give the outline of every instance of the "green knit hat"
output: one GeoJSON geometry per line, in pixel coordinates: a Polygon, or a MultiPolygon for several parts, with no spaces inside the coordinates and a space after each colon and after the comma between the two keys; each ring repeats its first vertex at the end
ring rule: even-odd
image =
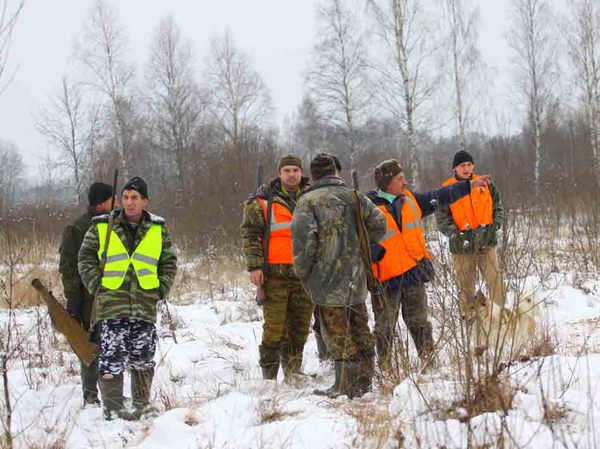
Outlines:
{"type": "Polygon", "coordinates": [[[285,166],[296,166],[302,169],[302,163],[301,159],[294,155],[290,154],[283,156],[280,160],[278,166],[278,170],[285,166]]]}

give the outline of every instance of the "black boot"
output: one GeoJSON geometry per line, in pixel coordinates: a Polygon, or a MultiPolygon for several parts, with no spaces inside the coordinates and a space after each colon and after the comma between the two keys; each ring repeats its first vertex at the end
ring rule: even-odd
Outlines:
{"type": "Polygon", "coordinates": [[[140,419],[142,416],[149,415],[154,415],[158,414],[158,409],[150,403],[151,389],[154,373],[154,368],[144,370],[131,369],[131,389],[133,406],[135,410],[132,416],[136,419],[140,419]]]}
{"type": "Polygon", "coordinates": [[[259,347],[260,360],[260,364],[262,371],[263,379],[268,380],[276,380],[279,368],[280,358],[280,345],[273,346],[269,346],[262,343],[259,347]]]}
{"type": "Polygon", "coordinates": [[[372,382],[374,374],[374,357],[371,353],[371,355],[362,355],[360,362],[360,371],[355,387],[355,391],[354,396],[359,397],[371,391],[372,389],[372,382]]]}
{"type": "Polygon", "coordinates": [[[118,418],[129,420],[133,419],[132,418],[131,414],[125,410],[123,402],[123,374],[115,375],[103,375],[99,380],[99,384],[102,398],[103,411],[103,415],[106,420],[112,420],[118,418]]]}
{"type": "Polygon", "coordinates": [[[323,396],[327,396],[331,398],[334,398],[340,395],[340,383],[342,371],[342,366],[343,362],[339,361],[334,362],[335,373],[335,377],[334,384],[329,388],[325,390],[314,390],[314,394],[323,396]]]}
{"type": "Polygon", "coordinates": [[[359,389],[361,374],[361,363],[353,360],[341,362],[341,372],[339,394],[342,395],[347,395],[349,399],[362,396],[361,390],[359,389]]]}

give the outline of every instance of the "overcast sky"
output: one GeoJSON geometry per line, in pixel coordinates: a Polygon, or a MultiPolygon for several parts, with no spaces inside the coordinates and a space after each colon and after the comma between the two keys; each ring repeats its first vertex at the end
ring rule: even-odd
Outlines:
{"type": "MultiPolygon", "coordinates": [[[[210,39],[229,30],[237,47],[250,54],[256,67],[270,89],[276,110],[276,122],[279,124],[296,109],[301,99],[303,87],[303,75],[307,67],[316,32],[315,13],[319,0],[110,0],[129,38],[131,59],[137,64],[139,77],[147,61],[152,36],[161,17],[171,12],[181,28],[183,36],[193,41],[198,65],[204,59],[210,39]]],[[[15,30],[9,66],[18,70],[14,81],[0,98],[0,138],[14,141],[24,154],[29,174],[35,173],[37,158],[46,154],[45,142],[35,129],[35,116],[51,95],[57,91],[62,77],[73,70],[68,67],[75,37],[81,33],[93,0],[28,0],[15,30]]],[[[474,0],[481,8],[480,44],[485,61],[498,69],[496,73],[510,70],[508,49],[504,38],[507,28],[507,12],[509,0],[474,0]]]]}

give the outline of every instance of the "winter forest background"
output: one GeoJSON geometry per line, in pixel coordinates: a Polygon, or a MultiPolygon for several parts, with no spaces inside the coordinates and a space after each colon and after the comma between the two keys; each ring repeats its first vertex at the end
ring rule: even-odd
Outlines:
{"type": "MultiPolygon", "coordinates": [[[[158,23],[145,66],[134,66],[128,53],[128,36],[116,5],[97,1],[73,44],[72,68],[57,85],[55,97],[41,101],[35,125],[47,143],[48,157],[41,161],[34,181],[22,182],[22,159],[18,148],[8,140],[1,143],[0,186],[4,214],[19,222],[18,230],[23,238],[57,237],[65,221],[48,218],[48,214],[71,214],[85,204],[85,190],[92,180],[111,182],[114,167],[121,169],[121,181],[134,173],[147,179],[152,190],[152,210],[167,217],[178,241],[198,251],[215,244],[222,251],[236,252],[242,200],[256,187],[256,168],[261,162],[272,175],[278,155],[290,151],[299,153],[307,163],[315,152],[326,150],[340,156],[347,176],[352,168],[360,171],[362,188],[371,187],[371,167],[383,158],[395,157],[401,161],[415,190],[433,189],[450,174],[451,155],[460,147],[474,153],[479,172],[492,172],[508,210],[529,210],[554,225],[598,215],[599,150],[600,66],[598,4],[594,1],[571,0],[559,7],[557,1],[527,0],[510,2],[510,28],[506,36],[512,52],[511,85],[515,102],[508,111],[495,108],[490,87],[498,77],[486,64],[486,57],[478,48],[479,20],[477,2],[446,0],[424,1],[367,1],[324,1],[319,4],[313,56],[306,70],[305,95],[296,112],[280,129],[274,125],[269,87],[253,66],[252,55],[240,50],[231,31],[213,38],[201,72],[194,71],[194,43],[187,40],[172,17],[165,17],[158,23]]],[[[3,86],[8,89],[11,73],[3,73],[3,86]]],[[[9,28],[3,27],[3,42],[9,43],[9,28]]]]}
{"type": "MultiPolygon", "coordinates": [[[[175,447],[169,435],[178,435],[182,447],[372,447],[376,448],[425,447],[600,447],[600,388],[600,319],[600,2],[596,0],[509,0],[505,38],[511,51],[511,66],[493,68],[480,48],[480,0],[319,0],[315,18],[317,26],[311,58],[304,70],[304,95],[294,114],[277,124],[269,86],[236,40],[235,30],[215,35],[202,59],[171,15],[161,18],[143,64],[134,64],[119,1],[95,0],[73,44],[69,67],[50,98],[40,100],[34,123],[48,150],[33,175],[26,173],[22,148],[0,136],[0,397],[1,447],[175,447]],[[457,311],[454,275],[445,240],[428,219],[428,244],[433,254],[437,277],[427,288],[439,353],[439,369],[424,380],[415,372],[416,356],[403,336],[394,378],[378,379],[374,401],[323,404],[307,393],[259,382],[256,346],[262,318],[242,268],[239,229],[244,199],[256,188],[259,163],[268,176],[275,175],[278,158],[289,151],[300,155],[307,165],[316,152],[327,151],[340,156],[346,180],[357,169],[362,191],[373,187],[371,168],[385,158],[399,159],[414,191],[432,190],[451,175],[452,154],[462,147],[474,155],[477,173],[491,173],[506,207],[499,252],[512,307],[533,297],[541,310],[535,335],[523,346],[497,341],[490,361],[473,356],[457,311]],[[137,174],[149,182],[151,211],[167,218],[179,256],[179,271],[168,309],[161,311],[158,376],[154,396],[164,414],[153,423],[105,425],[96,411],[79,411],[76,358],[53,332],[45,309],[29,285],[31,277],[41,277],[60,298],[57,252],[63,227],[86,208],[88,184],[100,180],[111,183],[114,169],[119,168],[120,183],[137,174]],[[500,105],[499,88],[511,102],[500,105]]],[[[0,0],[0,102],[19,73],[8,66],[14,29],[28,4],[19,0],[0,0]]],[[[324,386],[328,375],[314,355],[314,341],[309,337],[305,367],[324,386]]]]}

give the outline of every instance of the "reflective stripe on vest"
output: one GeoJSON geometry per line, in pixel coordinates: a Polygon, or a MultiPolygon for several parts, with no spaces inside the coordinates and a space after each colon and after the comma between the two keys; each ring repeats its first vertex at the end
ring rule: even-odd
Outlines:
{"type": "MultiPolygon", "coordinates": [[[[470,194],[463,197],[450,205],[450,210],[453,220],[459,231],[463,231],[477,228],[482,225],[489,225],[493,224],[493,200],[489,188],[485,187],[478,187],[471,190],[470,194]]],[[[456,178],[452,177],[442,183],[442,186],[449,186],[459,181],[456,178]]],[[[478,179],[479,175],[473,174],[472,179],[478,179]]]]}
{"type": "MultiPolygon", "coordinates": [[[[291,211],[283,205],[274,201],[272,204],[270,226],[268,264],[280,264],[293,265],[293,260],[291,230],[291,224],[293,216],[291,211]]],[[[263,210],[266,223],[267,217],[268,201],[258,198],[263,210]]],[[[263,242],[263,250],[265,246],[265,242],[263,242]]]]}
{"type": "MultiPolygon", "coordinates": [[[[118,289],[123,283],[130,264],[133,266],[140,287],[145,290],[158,288],[160,284],[157,273],[159,260],[162,250],[162,225],[152,224],[149,228],[144,237],[130,257],[125,246],[117,234],[112,230],[108,249],[106,253],[106,263],[101,283],[103,287],[112,290],[118,289]]],[[[101,261],[107,230],[107,223],[97,223],[99,242],[98,256],[101,261]]]]}
{"type": "Polygon", "coordinates": [[[372,264],[376,278],[383,282],[400,275],[415,267],[422,258],[431,258],[425,242],[422,226],[422,212],[411,192],[405,191],[404,203],[401,210],[402,232],[398,228],[396,221],[385,205],[376,206],[385,214],[387,228],[386,233],[379,244],[386,249],[383,259],[377,263],[372,264]]]}

